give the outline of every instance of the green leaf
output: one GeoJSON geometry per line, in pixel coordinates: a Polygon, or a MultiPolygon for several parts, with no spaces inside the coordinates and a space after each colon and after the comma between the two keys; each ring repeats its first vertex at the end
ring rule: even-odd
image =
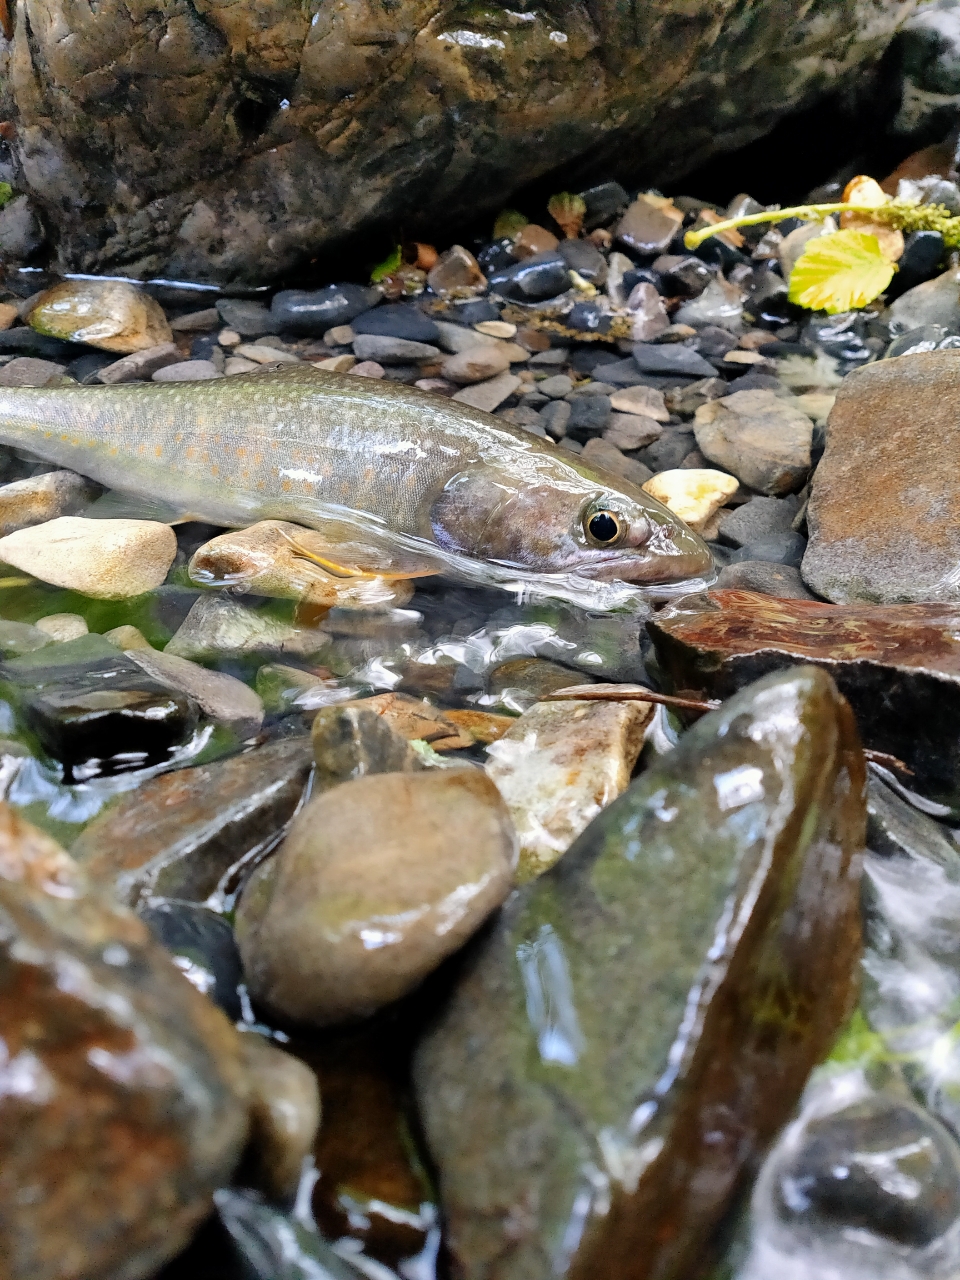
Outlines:
{"type": "Polygon", "coordinates": [[[811,239],[796,263],[790,276],[788,297],[791,302],[813,310],[821,310],[834,314],[864,307],[886,289],[894,273],[894,266],[883,256],[878,238],[867,232],[850,229],[811,239]]]}
{"type": "Polygon", "coordinates": [[[0,210],[13,198],[14,192],[12,186],[8,183],[4,182],[0,182],[0,210]]]}
{"type": "Polygon", "coordinates": [[[372,283],[376,284],[399,269],[402,263],[402,253],[401,246],[397,245],[393,252],[381,263],[372,270],[370,278],[372,283]]]}
{"type": "Polygon", "coordinates": [[[530,220],[519,211],[511,209],[504,209],[498,215],[493,228],[493,240],[515,237],[530,220]]]}
{"type": "Polygon", "coordinates": [[[846,1026],[840,1033],[829,1055],[828,1062],[833,1065],[842,1066],[868,1065],[875,1062],[884,1062],[893,1060],[883,1041],[882,1037],[870,1028],[861,1010],[856,1009],[846,1026]]]}

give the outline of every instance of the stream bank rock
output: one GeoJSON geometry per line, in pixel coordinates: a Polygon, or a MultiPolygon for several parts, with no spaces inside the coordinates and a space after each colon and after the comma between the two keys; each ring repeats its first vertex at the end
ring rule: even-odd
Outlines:
{"type": "Polygon", "coordinates": [[[765,674],[803,661],[827,669],[853,708],[866,746],[895,756],[914,770],[910,785],[952,807],[960,801],[960,755],[956,727],[960,713],[960,607],[955,605],[831,606],[819,602],[777,598],[742,590],[716,590],[683,597],[665,608],[647,623],[661,669],[672,687],[723,699],[765,674]]]}
{"type": "Polygon", "coordinates": [[[960,390],[960,350],[944,350],[879,361],[844,378],[828,420],[825,452],[814,476],[807,516],[810,540],[802,565],[803,578],[815,592],[837,603],[885,603],[960,600],[960,420],[955,409],[960,390]]]}
{"type": "Polygon", "coordinates": [[[859,940],[857,894],[865,823],[864,766],[853,716],[828,675],[804,666],[760,681],[694,726],[677,746],[596,819],[554,868],[511,898],[495,927],[473,949],[448,1005],[417,1051],[415,1081],[426,1137],[438,1169],[454,1265],[466,1280],[553,1276],[676,1280],[690,1273],[698,1252],[736,1189],[740,1174],[791,1113],[811,1067],[819,1061],[850,1007],[859,940]]]}
{"type": "Polygon", "coordinates": [[[568,0],[525,19],[458,6],[426,9],[407,1],[388,10],[369,0],[347,10],[306,9],[296,0],[277,0],[262,9],[214,1],[186,10],[175,0],[159,0],[148,16],[114,3],[91,10],[58,0],[17,5],[14,39],[0,50],[3,118],[17,125],[12,148],[18,188],[30,194],[59,238],[61,262],[79,271],[174,278],[259,281],[283,274],[349,235],[398,225],[427,199],[450,220],[501,207],[512,189],[562,165],[576,165],[584,180],[608,175],[628,150],[632,162],[660,184],[770,129],[778,117],[852,81],[863,63],[876,59],[911,6],[898,0],[826,0],[814,13],[767,3],[756,6],[746,24],[729,2],[662,0],[642,11],[600,0],[588,10],[568,0]]]}
{"type": "Polygon", "coordinates": [[[247,1080],[237,1033],[220,1011],[188,983],[140,920],[91,892],[81,871],[52,840],[0,805],[0,1057],[5,1085],[0,1095],[0,1251],[8,1280],[84,1280],[89,1276],[147,1277],[180,1248],[210,1209],[213,1191],[229,1179],[248,1135],[247,1080]]]}

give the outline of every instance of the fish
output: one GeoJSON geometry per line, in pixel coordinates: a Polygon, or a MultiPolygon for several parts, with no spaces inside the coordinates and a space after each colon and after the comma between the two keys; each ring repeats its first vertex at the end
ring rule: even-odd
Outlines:
{"type": "Polygon", "coordinates": [[[705,543],[660,502],[626,480],[586,465],[573,454],[479,409],[401,384],[335,373],[304,364],[210,381],[0,389],[0,443],[16,447],[170,512],[169,519],[190,518],[237,529],[264,520],[287,521],[316,530],[349,529],[384,543],[427,554],[444,566],[494,571],[493,580],[525,575],[653,586],[705,580],[712,572],[712,556],[705,543]]]}

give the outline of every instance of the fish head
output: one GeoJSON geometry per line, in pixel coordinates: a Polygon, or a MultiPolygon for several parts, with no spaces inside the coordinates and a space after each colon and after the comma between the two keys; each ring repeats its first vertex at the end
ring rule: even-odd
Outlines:
{"type": "Polygon", "coordinates": [[[547,472],[519,479],[482,466],[459,473],[446,486],[431,508],[432,535],[441,547],[477,558],[543,573],[567,573],[595,579],[664,585],[713,574],[713,559],[707,544],[662,503],[632,484],[607,472],[564,465],[547,472]]]}

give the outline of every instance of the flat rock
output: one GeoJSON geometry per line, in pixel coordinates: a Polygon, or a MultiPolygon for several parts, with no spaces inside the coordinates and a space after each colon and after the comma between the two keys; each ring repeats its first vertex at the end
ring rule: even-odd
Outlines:
{"type": "Polygon", "coordinates": [[[210,660],[227,655],[254,657],[259,656],[289,655],[310,656],[318,652],[329,640],[327,633],[314,628],[291,625],[254,610],[224,594],[211,594],[199,597],[166,647],[165,652],[194,660],[210,660]]]}
{"type": "MultiPolygon", "coordinates": [[[[438,320],[434,322],[438,335],[436,342],[444,351],[455,354],[482,346],[496,346],[500,335],[492,336],[474,327],[469,327],[443,320],[438,320]]],[[[501,325],[505,329],[509,329],[515,332],[516,326],[510,325],[501,325]]],[[[502,322],[488,322],[499,328],[502,322]]]]}
{"type": "Polygon", "coordinates": [[[800,489],[810,471],[813,425],[809,417],[768,390],[750,390],[731,394],[721,399],[708,402],[696,410],[694,428],[697,445],[705,457],[730,471],[749,487],[767,495],[781,495],[800,489]]]}
{"type": "MultiPolygon", "coordinates": [[[[594,818],[626,789],[644,741],[644,731],[653,714],[653,704],[638,701],[610,702],[567,701],[536,704],[518,718],[499,740],[489,746],[486,770],[505,800],[519,837],[518,881],[525,882],[550,869],[594,818]]],[[[568,672],[569,683],[576,679],[568,672]]]]}
{"type": "Polygon", "coordinates": [[[264,343],[240,343],[234,349],[234,358],[247,359],[258,365],[275,364],[301,364],[300,358],[292,353],[264,343]]]}
{"type": "Polygon", "coordinates": [[[198,725],[199,707],[189,696],[157,681],[99,635],[84,634],[72,640],[56,641],[43,648],[6,661],[0,667],[0,676],[21,723],[44,752],[62,765],[65,781],[83,782],[89,778],[169,763],[175,752],[188,741],[198,725]]]}
{"type": "Polygon", "coordinates": [[[95,280],[67,280],[42,293],[25,318],[30,327],[42,335],[86,344],[108,351],[128,353],[172,342],[170,326],[160,305],[145,291],[123,282],[95,280]]]}
{"type": "Polygon", "coordinates": [[[696,532],[703,533],[718,511],[740,486],[735,476],[711,469],[689,468],[663,471],[643,484],[644,490],[663,503],[696,532]]]}
{"type": "Polygon", "coordinates": [[[37,620],[36,627],[53,640],[63,642],[73,640],[87,634],[89,630],[86,620],[80,615],[69,613],[60,613],[48,615],[37,620]]]}
{"type": "Polygon", "coordinates": [[[263,703],[256,693],[240,680],[226,673],[211,671],[185,658],[168,653],[135,646],[128,655],[140,667],[159,682],[188,695],[199,705],[205,716],[232,729],[243,742],[258,733],[262,725],[264,713],[263,703]]]}
{"type": "Polygon", "coordinates": [[[960,425],[953,408],[960,389],[960,351],[944,350],[879,362],[844,378],[829,420],[826,449],[814,477],[808,514],[810,542],[802,569],[805,580],[817,593],[837,603],[960,600],[960,425]]]}
{"type": "Polygon", "coordinates": [[[581,455],[591,466],[628,480],[637,487],[641,487],[651,479],[652,473],[648,467],[633,458],[627,457],[608,437],[606,430],[603,437],[593,436],[586,441],[581,455]]]}
{"type": "Polygon", "coordinates": [[[254,338],[275,332],[277,328],[277,320],[268,308],[256,301],[226,298],[217,300],[216,308],[225,325],[236,332],[241,338],[254,338]]]}
{"type": "Polygon", "coordinates": [[[639,370],[645,373],[666,375],[677,374],[692,378],[708,378],[715,375],[715,368],[692,348],[679,344],[653,344],[638,342],[632,348],[633,359],[639,370]]]}
{"type": "Polygon", "coordinates": [[[438,347],[414,340],[378,334],[361,334],[357,335],[353,345],[354,353],[359,362],[374,361],[382,365],[438,361],[442,359],[442,354],[438,347]]]}
{"type": "Polygon", "coordinates": [[[960,713],[960,608],[954,605],[833,606],[819,602],[779,599],[742,590],[716,590],[683,598],[667,606],[647,623],[662,671],[675,688],[695,689],[722,699],[764,673],[800,662],[817,664],[829,672],[854,709],[866,746],[895,755],[915,771],[911,786],[949,803],[960,785],[960,753],[954,728],[960,713]]]}
{"type": "Polygon", "coordinates": [[[159,367],[151,376],[152,381],[161,382],[183,382],[214,379],[224,376],[209,359],[192,359],[159,367]]]}
{"type": "Polygon", "coordinates": [[[487,345],[475,345],[457,354],[448,356],[441,365],[441,375],[450,381],[461,385],[477,383],[494,377],[508,370],[510,366],[510,354],[506,344],[498,343],[487,345]]]}
{"type": "Polygon", "coordinates": [[[615,391],[611,396],[611,406],[613,410],[626,414],[643,416],[661,423],[667,422],[670,416],[662,392],[652,387],[641,385],[636,385],[615,391]]]}
{"type": "Polygon", "coordinates": [[[232,758],[163,774],[122,796],[84,829],[71,848],[71,855],[81,863],[91,880],[101,885],[119,901],[133,907],[155,896],[203,902],[214,892],[233,866],[258,849],[269,846],[282,832],[300,802],[312,764],[309,738],[301,736],[282,740],[232,758]]]}
{"type": "Polygon", "coordinates": [[[182,314],[169,321],[172,332],[179,333],[208,333],[215,329],[219,328],[221,322],[219,313],[215,306],[182,314]]]}
{"type": "Polygon", "coordinates": [[[100,493],[100,487],[75,472],[60,470],[46,473],[0,486],[0,536],[5,536],[20,529],[44,523],[62,516],[72,515],[88,506],[100,493]]]}
{"type": "Polygon", "coordinates": [[[0,386],[13,387],[43,387],[58,384],[67,370],[64,365],[48,360],[26,356],[15,358],[0,369],[0,386]]]}
{"type": "Polygon", "coordinates": [[[613,413],[602,438],[620,449],[627,451],[646,447],[660,437],[663,429],[659,421],[651,417],[639,414],[621,413],[613,413]]]}
{"type": "Polygon", "coordinates": [[[415,1053],[414,1079],[425,1136],[438,1172],[452,1264],[465,1279],[597,1276],[618,1280],[689,1275],[738,1187],[739,1176],[791,1115],[813,1065],[820,1061],[851,1008],[859,950],[858,873],[864,833],[864,765],[851,712],[826,675],[805,666],[758,683],[700,721],[591,823],[555,867],[512,897],[494,925],[469,951],[451,996],[415,1053]]]}
{"type": "Polygon", "coordinates": [[[438,260],[428,274],[427,282],[432,291],[440,296],[460,290],[482,289],[487,283],[474,255],[462,246],[455,244],[439,256],[438,260]]]}
{"type": "Polygon", "coordinates": [[[960,329],[960,271],[951,267],[947,271],[908,290],[892,303],[887,312],[891,327],[891,331],[895,336],[930,324],[937,324],[955,331],[960,329]]]}
{"type": "Polygon", "coordinates": [[[452,399],[476,408],[492,412],[520,387],[521,381],[518,376],[510,372],[504,372],[488,380],[465,388],[454,395],[452,399]]]}
{"type": "Polygon", "coordinates": [[[176,536],[168,525],[146,520],[97,520],[63,516],[0,538],[0,560],[51,584],[103,599],[121,599],[140,595],[162,585],[176,554],[176,536]]]}
{"type": "Polygon", "coordinates": [[[162,344],[129,354],[99,370],[96,376],[100,382],[109,385],[150,379],[155,372],[163,367],[183,362],[177,345],[171,342],[162,344]]]}
{"type": "Polygon", "coordinates": [[[5,998],[0,1013],[0,1034],[7,1049],[5,1069],[19,1084],[0,1095],[0,1190],[5,1208],[0,1225],[0,1248],[9,1280],[61,1280],[65,1276],[147,1276],[182,1248],[210,1209],[213,1190],[229,1181],[248,1136],[247,1081],[238,1033],[215,1005],[194,989],[141,920],[90,889],[85,875],[53,842],[4,806],[0,812],[0,904],[5,998]]]}
{"type": "Polygon", "coordinates": [[[671,202],[655,197],[649,198],[641,193],[628,207],[616,228],[616,238],[629,248],[642,255],[660,253],[666,248],[683,222],[683,215],[671,202]]]}
{"type": "Polygon", "coordinates": [[[316,783],[319,788],[326,788],[363,776],[383,773],[416,772],[425,767],[422,757],[409,744],[408,737],[376,708],[366,706],[365,700],[344,705],[321,706],[313,719],[312,739],[316,768],[316,783]]]}
{"type": "Polygon", "coordinates": [[[306,804],[280,849],[254,872],[244,891],[237,912],[238,939],[252,997],[284,1019],[323,1026],[370,1013],[410,991],[445,958],[460,947],[510,892],[516,835],[495,785],[479,771],[452,769],[409,774],[391,773],[358,778],[320,794],[306,804]]]}

